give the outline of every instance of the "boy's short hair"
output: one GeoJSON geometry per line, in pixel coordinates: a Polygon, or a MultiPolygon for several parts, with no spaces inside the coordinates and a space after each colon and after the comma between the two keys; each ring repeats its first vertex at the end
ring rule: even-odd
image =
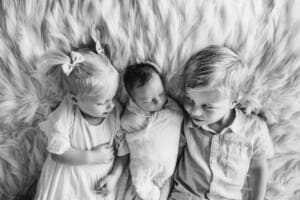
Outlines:
{"type": "Polygon", "coordinates": [[[187,61],[184,72],[184,80],[185,88],[191,88],[212,87],[223,93],[232,97],[237,98],[241,89],[242,85],[247,77],[248,70],[246,65],[242,61],[238,55],[232,50],[224,46],[211,45],[203,49],[196,53],[187,61]]]}
{"type": "Polygon", "coordinates": [[[145,63],[140,63],[131,65],[126,68],[124,75],[124,84],[128,94],[131,95],[132,88],[133,89],[137,87],[141,87],[145,85],[150,79],[153,75],[154,74],[156,74],[161,77],[159,72],[157,68],[152,64],[148,62],[143,62],[145,63]]]}

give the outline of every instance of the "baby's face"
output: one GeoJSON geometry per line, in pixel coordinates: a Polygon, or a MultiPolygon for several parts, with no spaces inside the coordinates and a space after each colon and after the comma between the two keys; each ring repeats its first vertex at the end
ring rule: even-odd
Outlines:
{"type": "Polygon", "coordinates": [[[162,108],[166,101],[166,96],[163,84],[161,79],[158,74],[153,74],[151,78],[149,80],[144,86],[140,87],[136,87],[132,90],[131,94],[134,101],[141,109],[147,112],[152,112],[160,110],[162,108]]]}
{"type": "Polygon", "coordinates": [[[193,123],[197,125],[197,126],[212,125],[217,122],[221,121],[229,115],[233,107],[233,104],[231,98],[225,96],[218,93],[215,89],[211,88],[186,88],[185,91],[184,105],[185,109],[189,114],[191,118],[193,123]]]}

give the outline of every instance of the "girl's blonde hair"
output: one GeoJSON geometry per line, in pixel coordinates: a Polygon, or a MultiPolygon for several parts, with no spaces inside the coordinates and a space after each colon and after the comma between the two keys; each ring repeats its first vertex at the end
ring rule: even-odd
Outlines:
{"type": "Polygon", "coordinates": [[[224,95],[228,96],[234,100],[238,99],[247,75],[248,70],[246,66],[235,52],[228,48],[223,46],[211,45],[201,50],[195,54],[187,61],[184,72],[184,80],[185,88],[192,88],[211,87],[215,89],[224,95]]]}
{"type": "Polygon", "coordinates": [[[43,56],[42,59],[41,64],[43,68],[44,75],[49,79],[56,82],[63,90],[66,94],[68,92],[77,95],[81,95],[94,96],[106,93],[110,91],[116,91],[118,86],[119,78],[118,73],[109,60],[105,55],[100,53],[99,54],[87,49],[83,49],[75,52],[84,58],[80,63],[74,63],[71,56],[71,52],[67,53],[60,51],[56,51],[50,52],[43,56]],[[72,65],[72,69],[69,74],[66,74],[63,69],[63,65],[72,65]]]}

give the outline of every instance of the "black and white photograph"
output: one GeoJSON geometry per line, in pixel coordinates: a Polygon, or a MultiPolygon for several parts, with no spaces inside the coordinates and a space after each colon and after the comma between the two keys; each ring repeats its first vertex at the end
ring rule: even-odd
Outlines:
{"type": "Polygon", "coordinates": [[[0,0],[0,200],[300,200],[300,0],[0,0]]]}

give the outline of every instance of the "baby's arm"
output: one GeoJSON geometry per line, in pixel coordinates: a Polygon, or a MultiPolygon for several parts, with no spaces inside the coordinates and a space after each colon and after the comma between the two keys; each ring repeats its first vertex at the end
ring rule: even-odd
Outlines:
{"type": "Polygon", "coordinates": [[[252,160],[250,166],[250,186],[252,189],[251,196],[250,200],[262,200],[264,199],[267,182],[267,159],[263,159],[265,158],[257,160],[252,160]]]}

